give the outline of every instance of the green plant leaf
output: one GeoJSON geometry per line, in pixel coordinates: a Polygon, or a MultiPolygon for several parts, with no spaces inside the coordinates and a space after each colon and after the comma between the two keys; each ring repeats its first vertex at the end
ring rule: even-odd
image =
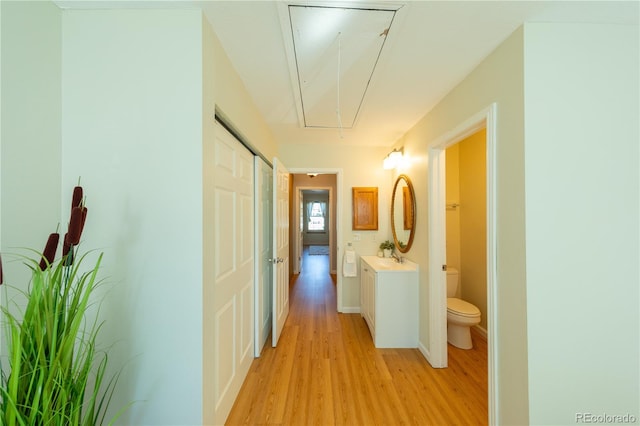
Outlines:
{"type": "MultiPolygon", "coordinates": [[[[103,423],[119,377],[119,372],[106,380],[108,358],[106,353],[97,350],[96,342],[103,323],[96,317],[91,320],[87,319],[87,311],[93,302],[92,296],[100,281],[96,278],[104,255],[99,255],[94,265],[85,272],[82,265],[89,253],[85,253],[69,265],[65,259],[47,266],[43,271],[36,260],[25,257],[25,263],[32,271],[32,279],[26,291],[17,291],[28,300],[22,311],[19,303],[12,301],[0,309],[3,316],[8,338],[10,373],[1,375],[0,397],[0,425],[94,425],[103,423]],[[16,308],[17,314],[12,314],[9,304],[16,308]]],[[[118,411],[114,419],[120,416],[131,404],[118,411]]]]}

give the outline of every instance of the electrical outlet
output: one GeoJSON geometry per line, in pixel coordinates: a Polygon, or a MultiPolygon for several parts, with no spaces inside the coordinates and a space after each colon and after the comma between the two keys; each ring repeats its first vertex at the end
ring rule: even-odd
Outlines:
{"type": "Polygon", "coordinates": [[[354,233],[353,236],[353,240],[356,241],[360,241],[361,237],[360,239],[360,234],[358,233],[354,233]]]}

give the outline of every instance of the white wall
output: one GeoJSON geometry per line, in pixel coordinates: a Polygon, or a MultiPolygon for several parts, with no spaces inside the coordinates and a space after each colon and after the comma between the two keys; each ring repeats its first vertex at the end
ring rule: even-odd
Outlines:
{"type": "Polygon", "coordinates": [[[527,288],[530,424],[576,424],[576,413],[623,415],[629,413],[639,418],[639,258],[639,148],[639,35],[637,26],[534,24],[525,28],[526,170],[527,288]]]}
{"type": "Polygon", "coordinates": [[[9,284],[25,289],[31,276],[29,270],[10,253],[28,254],[19,248],[27,247],[39,251],[43,250],[49,234],[55,231],[61,220],[60,212],[61,200],[60,182],[61,176],[61,82],[61,11],[49,2],[13,2],[1,1],[0,6],[2,13],[1,29],[2,35],[2,80],[0,152],[0,191],[2,198],[0,205],[0,230],[5,280],[9,284]]]}
{"type": "Polygon", "coordinates": [[[63,125],[62,188],[70,188],[81,175],[89,210],[83,245],[83,249],[98,249],[105,253],[103,273],[109,288],[100,313],[107,319],[102,337],[102,344],[112,343],[110,362],[113,368],[125,367],[111,409],[130,401],[137,401],[118,423],[147,425],[202,424],[202,268],[202,17],[199,11],[106,10],[92,11],[71,10],[63,13],[63,125]]]}

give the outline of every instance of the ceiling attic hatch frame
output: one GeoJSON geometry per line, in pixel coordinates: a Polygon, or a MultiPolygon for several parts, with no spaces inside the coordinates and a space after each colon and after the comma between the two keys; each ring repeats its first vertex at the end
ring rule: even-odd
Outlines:
{"type": "Polygon", "coordinates": [[[296,97],[296,105],[300,127],[307,128],[350,129],[354,127],[396,13],[402,4],[391,4],[325,2],[321,3],[287,3],[285,13],[281,8],[281,19],[292,83],[296,97]]]}

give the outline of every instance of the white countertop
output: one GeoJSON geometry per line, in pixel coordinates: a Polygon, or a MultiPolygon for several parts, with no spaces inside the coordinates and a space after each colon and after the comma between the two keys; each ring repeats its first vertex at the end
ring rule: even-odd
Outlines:
{"type": "Polygon", "coordinates": [[[383,258],[375,256],[361,256],[361,260],[365,261],[369,265],[377,272],[409,271],[418,271],[418,265],[415,263],[405,259],[403,263],[398,263],[396,259],[392,258],[383,258]]]}

